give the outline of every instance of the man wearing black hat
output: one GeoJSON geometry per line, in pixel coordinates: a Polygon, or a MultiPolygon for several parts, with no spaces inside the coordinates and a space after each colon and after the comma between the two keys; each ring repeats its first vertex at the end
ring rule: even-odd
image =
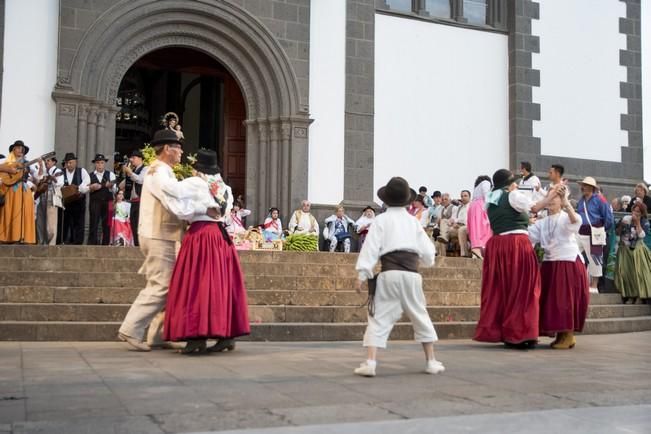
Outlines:
{"type": "Polygon", "coordinates": [[[370,228],[356,264],[358,275],[357,291],[361,292],[361,286],[364,281],[369,281],[369,289],[376,281],[376,290],[370,302],[374,309],[369,309],[368,324],[364,337],[363,344],[367,349],[367,360],[354,370],[354,374],[370,377],[375,376],[377,348],[385,348],[390,333],[395,323],[406,312],[413,324],[415,340],[421,343],[426,357],[425,373],[436,374],[445,371],[443,364],[435,359],[433,345],[438,338],[426,308],[425,298],[422,288],[422,278],[418,271],[419,264],[428,267],[434,266],[435,254],[434,246],[417,219],[408,213],[405,207],[414,201],[417,195],[404,178],[394,177],[383,187],[378,190],[377,195],[387,207],[386,211],[375,218],[370,228]],[[374,277],[374,269],[379,260],[382,266],[380,274],[374,277]]]}
{"type": "Polygon", "coordinates": [[[96,154],[92,161],[95,165],[95,170],[90,175],[90,183],[89,188],[90,192],[89,209],[89,216],[90,222],[88,242],[89,245],[108,245],[110,241],[109,210],[109,202],[113,200],[113,196],[117,189],[115,184],[116,178],[114,173],[106,170],[105,166],[108,159],[102,154],[96,154]],[[101,237],[99,233],[101,227],[101,237]]]}
{"type": "Polygon", "coordinates": [[[65,169],[63,178],[64,184],[62,188],[65,209],[63,215],[63,228],[61,241],[65,244],[72,244],[79,245],[83,244],[84,238],[85,215],[86,205],[86,195],[89,190],[90,178],[86,169],[77,167],[77,158],[74,153],[66,153],[64,159],[65,169]],[[73,192],[69,194],[66,192],[73,192]]]}
{"type": "Polygon", "coordinates": [[[165,308],[170,280],[176,259],[176,253],[184,231],[182,219],[189,220],[195,215],[202,214],[215,218],[220,215],[216,208],[195,208],[195,203],[187,198],[194,193],[183,190],[173,171],[173,166],[180,162],[183,153],[181,141],[173,130],[165,129],[156,132],[151,143],[155,150],[157,158],[148,168],[141,192],[139,231],[140,249],[145,257],[141,271],[147,279],[146,287],[140,292],[126,316],[120,328],[118,337],[139,351],[151,351],[150,343],[161,339],[160,334],[162,326],[159,313],[165,308]],[[148,338],[145,342],[145,330],[149,327],[148,338]]]}
{"type": "Polygon", "coordinates": [[[39,190],[42,185],[43,191],[38,191],[37,206],[37,214],[36,218],[37,224],[37,236],[38,244],[45,245],[56,245],[58,222],[58,210],[63,207],[61,195],[61,188],[64,184],[63,173],[60,169],[56,167],[57,162],[57,158],[54,156],[46,159],[42,168],[43,175],[39,181],[39,190]]]}
{"type": "Polygon", "coordinates": [[[140,198],[143,184],[147,169],[144,165],[143,155],[140,149],[136,149],[131,154],[129,160],[130,164],[124,168],[124,173],[127,177],[119,187],[125,191],[125,199],[131,203],[130,219],[135,245],[139,246],[138,235],[138,228],[140,209],[140,198]]]}

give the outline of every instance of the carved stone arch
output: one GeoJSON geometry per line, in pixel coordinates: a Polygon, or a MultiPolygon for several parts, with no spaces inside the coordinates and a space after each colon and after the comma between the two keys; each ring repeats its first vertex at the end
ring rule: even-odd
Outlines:
{"type": "Polygon", "coordinates": [[[300,91],[292,65],[279,42],[259,20],[241,8],[227,1],[196,0],[191,2],[179,0],[122,0],[105,12],[93,23],[80,42],[69,69],[61,69],[53,97],[57,103],[56,148],[59,152],[77,151],[80,161],[84,162],[96,152],[111,153],[115,142],[115,101],[120,83],[129,68],[140,58],[150,52],[167,47],[185,47],[200,51],[218,60],[233,76],[242,90],[247,112],[247,202],[256,212],[276,205],[286,213],[307,194],[307,127],[310,123],[306,110],[300,106],[300,91]]]}

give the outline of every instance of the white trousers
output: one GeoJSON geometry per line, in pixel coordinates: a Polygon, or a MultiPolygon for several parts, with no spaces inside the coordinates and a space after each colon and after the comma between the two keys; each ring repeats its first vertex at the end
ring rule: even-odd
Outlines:
{"type": "Polygon", "coordinates": [[[374,299],[375,307],[375,316],[368,316],[368,325],[364,336],[363,345],[366,347],[370,346],[382,348],[386,348],[387,341],[394,324],[400,319],[404,311],[412,322],[415,340],[422,343],[433,342],[439,340],[426,308],[426,302],[422,287],[422,276],[417,273],[402,271],[387,271],[379,274],[374,299]]]}
{"type": "Polygon", "coordinates": [[[588,259],[588,272],[589,276],[595,278],[603,276],[603,255],[593,255],[591,252],[591,237],[587,235],[578,235],[578,239],[580,243],[580,246],[585,253],[588,259]]]}
{"type": "MultiPolygon", "coordinates": [[[[142,341],[147,328],[157,315],[165,308],[171,275],[173,270],[179,245],[178,242],[146,238],[142,234],[139,238],[141,250],[145,257],[144,262],[138,273],[145,275],[147,280],[145,288],[141,290],[126,316],[120,328],[119,332],[142,341]]],[[[157,323],[151,325],[155,330],[155,334],[159,334],[162,325],[159,317],[157,323]]],[[[150,333],[147,341],[158,340],[158,336],[154,336],[150,333]]]]}

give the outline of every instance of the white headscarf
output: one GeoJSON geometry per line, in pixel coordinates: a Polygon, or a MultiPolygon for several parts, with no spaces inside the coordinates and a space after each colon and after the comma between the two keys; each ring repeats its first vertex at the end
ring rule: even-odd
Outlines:
{"type": "Polygon", "coordinates": [[[486,200],[486,199],[492,188],[492,187],[491,183],[487,180],[483,180],[477,187],[476,186],[473,192],[473,197],[472,199],[473,201],[482,199],[486,200]]]}

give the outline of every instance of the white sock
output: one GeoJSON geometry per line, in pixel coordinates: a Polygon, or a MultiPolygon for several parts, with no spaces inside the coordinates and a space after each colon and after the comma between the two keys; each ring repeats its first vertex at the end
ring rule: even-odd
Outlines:
{"type": "Polygon", "coordinates": [[[377,363],[376,360],[367,360],[366,363],[366,365],[370,367],[375,368],[377,363]]]}

